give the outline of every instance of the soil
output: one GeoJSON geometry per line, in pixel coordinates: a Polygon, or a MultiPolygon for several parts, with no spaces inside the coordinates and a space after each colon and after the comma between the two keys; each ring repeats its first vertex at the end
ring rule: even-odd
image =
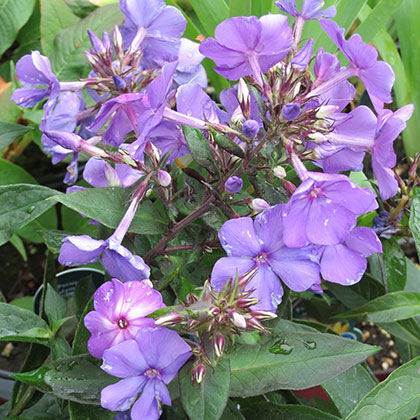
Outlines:
{"type": "Polygon", "coordinates": [[[0,370],[2,370],[14,372],[18,372],[25,358],[25,356],[29,346],[29,343],[7,342],[0,342],[0,370]]]}

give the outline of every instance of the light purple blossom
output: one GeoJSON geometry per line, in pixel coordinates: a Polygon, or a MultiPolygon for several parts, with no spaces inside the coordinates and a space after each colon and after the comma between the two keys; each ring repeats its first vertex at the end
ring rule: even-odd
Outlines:
{"type": "Polygon", "coordinates": [[[277,306],[281,301],[283,290],[280,279],[291,289],[297,291],[304,291],[311,287],[314,283],[319,282],[319,270],[317,252],[317,248],[311,246],[302,248],[288,248],[284,243],[284,225],[282,219],[284,205],[280,204],[266,210],[253,221],[250,217],[244,217],[227,221],[219,231],[219,239],[228,256],[217,261],[211,275],[211,283],[217,289],[222,288],[227,281],[248,272],[254,272],[253,276],[246,287],[246,290],[254,290],[251,296],[260,299],[255,307],[262,310],[275,311],[277,306]]]}
{"type": "Polygon", "coordinates": [[[225,183],[225,190],[232,194],[237,193],[242,189],[243,183],[242,179],[236,176],[231,176],[233,177],[228,178],[226,182],[225,183]]]}
{"type": "Polygon", "coordinates": [[[120,8],[125,16],[125,22],[121,29],[125,45],[128,46],[137,35],[142,37],[141,47],[144,59],[158,61],[171,61],[177,57],[180,43],[180,38],[184,32],[186,25],[186,21],[183,15],[177,8],[170,6],[166,6],[164,0],[120,0],[120,8]]]}
{"type": "Polygon", "coordinates": [[[311,37],[300,50],[293,58],[291,62],[292,67],[296,70],[300,71],[301,72],[305,71],[305,70],[309,63],[311,59],[314,40],[311,37]]]}
{"type": "Polygon", "coordinates": [[[127,340],[105,351],[102,369],[111,375],[121,378],[122,380],[103,389],[101,393],[101,406],[112,411],[127,411],[131,406],[131,420],[157,420],[161,413],[160,404],[171,405],[170,395],[166,387],[174,378],[180,369],[191,356],[191,349],[180,337],[176,332],[162,327],[156,328],[141,328],[134,340],[127,340]],[[141,393],[140,398],[136,397],[141,393]]]}
{"type": "Polygon", "coordinates": [[[325,2],[324,0],[303,0],[302,11],[299,13],[296,6],[295,0],[278,0],[274,2],[278,8],[284,12],[289,14],[295,18],[300,17],[306,20],[318,19],[325,18],[333,18],[336,14],[336,10],[335,6],[331,6],[323,10],[325,2]]]}
{"type": "Polygon", "coordinates": [[[233,17],[222,22],[215,28],[215,38],[208,38],[200,44],[200,52],[215,61],[217,65],[214,70],[230,80],[235,80],[248,75],[253,75],[258,85],[263,86],[263,73],[283,59],[291,48],[293,38],[285,16],[278,14],[270,14],[258,18],[254,16],[246,17],[233,17]]]}
{"type": "Polygon", "coordinates": [[[289,201],[283,212],[284,230],[284,243],[291,247],[301,247],[309,244],[330,245],[342,243],[356,225],[357,217],[364,213],[374,210],[378,205],[375,199],[375,195],[367,188],[361,189],[347,177],[343,175],[307,172],[307,177],[296,190],[289,201]]]}
{"type": "Polygon", "coordinates": [[[86,164],[83,173],[83,178],[91,185],[95,187],[122,187],[124,188],[129,187],[139,180],[143,173],[125,164],[115,164],[115,169],[107,162],[102,159],[91,157],[86,164]]]}
{"type": "Polygon", "coordinates": [[[39,51],[32,51],[32,53],[24,56],[16,63],[16,73],[23,87],[15,90],[12,96],[12,100],[18,105],[24,108],[31,108],[44,99],[48,98],[53,99],[59,94],[60,89],[60,85],[56,77],[52,72],[50,62],[48,58],[40,54],[39,51]]]}
{"type": "Polygon", "coordinates": [[[341,284],[347,286],[357,283],[362,278],[367,266],[367,257],[378,252],[382,252],[382,246],[381,242],[374,231],[370,228],[366,227],[355,227],[345,239],[343,243],[333,245],[329,245],[324,248],[320,264],[322,277],[328,281],[341,284]]]}
{"type": "Polygon", "coordinates": [[[260,127],[260,126],[259,122],[251,119],[246,121],[245,121],[242,126],[241,130],[244,135],[249,138],[254,138],[258,134],[260,127]]]}
{"type": "Polygon", "coordinates": [[[284,119],[288,121],[292,121],[298,117],[300,113],[301,109],[300,105],[296,103],[291,102],[284,105],[281,111],[281,114],[284,119]]]}
{"type": "Polygon", "coordinates": [[[94,295],[94,311],[89,312],[84,319],[84,323],[86,327],[92,334],[88,342],[88,350],[94,357],[102,358],[104,351],[128,339],[134,339],[139,330],[145,327],[154,325],[154,319],[144,317],[165,306],[162,300],[160,293],[154,289],[144,281],[130,281],[122,284],[118,279],[114,279],[105,283],[97,289],[94,295]]]}

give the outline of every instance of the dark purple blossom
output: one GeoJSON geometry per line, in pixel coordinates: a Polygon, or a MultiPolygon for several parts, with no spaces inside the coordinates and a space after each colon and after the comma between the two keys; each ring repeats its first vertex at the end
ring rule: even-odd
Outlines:
{"type": "Polygon", "coordinates": [[[300,17],[306,20],[329,18],[335,17],[336,13],[336,9],[334,5],[322,10],[326,1],[322,0],[303,0],[303,3],[301,12],[298,12],[296,5],[295,0],[278,0],[274,2],[278,8],[284,12],[289,14],[295,18],[300,17]]]}
{"type": "Polygon", "coordinates": [[[18,105],[24,108],[31,108],[41,101],[47,98],[53,99],[58,96],[60,89],[60,84],[55,76],[52,72],[50,62],[48,58],[40,54],[39,51],[32,51],[32,53],[24,56],[16,63],[16,73],[23,87],[15,90],[12,96],[12,100],[18,105]]]}
{"type": "Polygon", "coordinates": [[[243,183],[242,179],[236,176],[231,176],[233,177],[228,178],[226,182],[225,183],[225,190],[232,194],[237,193],[242,189],[243,183]]]}
{"type": "Polygon", "coordinates": [[[170,395],[166,387],[174,378],[179,370],[190,357],[191,353],[190,347],[184,342],[176,332],[162,327],[156,328],[141,328],[134,340],[127,340],[105,351],[102,369],[111,375],[122,378],[122,380],[103,389],[101,393],[101,406],[112,411],[127,411],[131,406],[131,420],[157,420],[161,413],[161,404],[171,405],[170,395]],[[136,398],[140,392],[140,397],[136,398]]]}
{"type": "Polygon", "coordinates": [[[301,110],[300,105],[296,103],[291,102],[286,104],[285,104],[283,108],[282,109],[281,114],[284,119],[288,121],[291,121],[295,119],[299,116],[301,110]]]}
{"type": "Polygon", "coordinates": [[[311,246],[302,248],[289,248],[283,243],[284,226],[282,220],[283,205],[278,205],[268,209],[256,217],[255,221],[248,217],[244,217],[227,221],[219,231],[219,239],[228,256],[217,261],[212,271],[211,282],[216,289],[222,288],[227,281],[248,272],[255,273],[246,287],[247,290],[254,290],[251,296],[260,299],[255,307],[262,310],[275,311],[277,306],[281,301],[283,290],[280,279],[291,289],[297,291],[304,291],[311,287],[314,283],[319,282],[319,271],[317,249],[311,246]]]}
{"type": "Polygon", "coordinates": [[[347,286],[357,283],[362,278],[367,266],[367,257],[378,252],[382,252],[382,246],[381,242],[374,231],[370,228],[366,227],[355,227],[345,239],[343,243],[326,246],[323,252],[320,265],[322,277],[328,281],[341,284],[347,286]]]}
{"type": "Polygon", "coordinates": [[[356,225],[357,217],[364,213],[374,210],[378,206],[373,193],[367,188],[361,189],[347,177],[342,175],[307,172],[307,177],[295,191],[284,210],[284,243],[291,247],[301,247],[309,244],[330,245],[342,243],[356,225]]]}
{"type": "Polygon", "coordinates": [[[252,119],[245,121],[242,126],[241,130],[244,135],[249,138],[254,138],[258,134],[260,127],[259,121],[251,120],[252,119]]]}
{"type": "Polygon", "coordinates": [[[293,38],[285,16],[278,14],[270,14],[258,18],[254,16],[246,17],[233,17],[222,22],[215,28],[215,38],[209,38],[200,44],[200,52],[215,61],[216,65],[215,70],[221,75],[231,80],[235,80],[248,75],[253,75],[258,85],[263,86],[263,73],[283,59],[291,48],[293,38]]]}
{"type": "Polygon", "coordinates": [[[84,319],[84,324],[91,334],[88,344],[88,350],[94,357],[102,358],[104,351],[128,339],[134,339],[136,335],[141,328],[153,326],[155,320],[145,317],[160,308],[164,307],[161,294],[144,281],[130,281],[122,284],[118,279],[114,279],[105,283],[97,289],[94,295],[94,311],[89,312],[84,319]]]}
{"type": "Polygon", "coordinates": [[[141,43],[140,44],[144,59],[158,61],[171,61],[177,57],[180,43],[180,38],[184,32],[186,25],[186,21],[183,15],[177,8],[170,6],[166,6],[164,0],[120,0],[120,8],[125,16],[125,24],[120,28],[124,39],[124,43],[127,47],[136,36],[140,37],[141,43]]]}

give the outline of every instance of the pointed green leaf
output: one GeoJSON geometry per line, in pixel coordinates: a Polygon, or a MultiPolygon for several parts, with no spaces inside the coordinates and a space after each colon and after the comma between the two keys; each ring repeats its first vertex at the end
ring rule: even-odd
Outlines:
{"type": "Polygon", "coordinates": [[[281,320],[273,330],[273,335],[264,339],[262,345],[248,345],[236,346],[229,355],[231,363],[231,382],[230,395],[243,397],[257,395],[267,392],[280,389],[305,389],[325,382],[337,376],[378,351],[376,347],[369,346],[356,341],[329,334],[321,333],[311,328],[288,321],[281,320]]]}
{"type": "Polygon", "coordinates": [[[387,284],[389,292],[394,292],[404,290],[407,277],[407,272],[406,261],[404,252],[399,245],[396,239],[393,238],[388,240],[383,241],[383,258],[387,284]]]}
{"type": "Polygon", "coordinates": [[[3,121],[0,121],[0,150],[6,147],[18,138],[22,136],[33,129],[30,127],[3,121]]]}
{"type": "Polygon", "coordinates": [[[98,406],[79,404],[73,401],[69,401],[69,406],[70,420],[114,420],[116,413],[110,411],[98,406]]]}
{"type": "Polygon", "coordinates": [[[418,357],[398,368],[384,381],[378,384],[369,394],[365,396],[348,416],[345,420],[409,420],[420,414],[420,376],[419,372],[420,366],[420,357],[418,357]]]}
{"type": "Polygon", "coordinates": [[[418,254],[420,256],[420,187],[415,187],[412,200],[411,207],[411,212],[409,221],[409,225],[415,241],[418,254]]]}
{"type": "Polygon", "coordinates": [[[210,1],[204,0],[191,0],[191,4],[200,21],[207,33],[205,34],[208,36],[213,36],[215,27],[221,22],[229,17],[229,8],[224,0],[214,0],[210,1]]]}
{"type": "Polygon", "coordinates": [[[252,13],[252,0],[231,0],[229,10],[229,17],[240,16],[250,16],[252,13]]]}

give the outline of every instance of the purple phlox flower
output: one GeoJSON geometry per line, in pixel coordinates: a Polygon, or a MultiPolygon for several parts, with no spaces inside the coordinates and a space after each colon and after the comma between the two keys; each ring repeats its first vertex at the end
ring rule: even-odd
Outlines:
{"type": "Polygon", "coordinates": [[[296,6],[295,0],[276,0],[275,4],[279,9],[288,14],[296,18],[301,17],[305,20],[319,19],[326,18],[333,18],[336,14],[336,10],[335,6],[331,6],[323,10],[325,2],[324,0],[304,0],[303,3],[301,12],[299,13],[296,6]]]}
{"type": "Polygon", "coordinates": [[[178,65],[174,76],[174,80],[177,85],[182,85],[190,83],[198,83],[203,89],[207,88],[207,75],[205,70],[201,63],[205,57],[199,52],[199,44],[192,41],[186,38],[181,38],[181,42],[178,57],[178,65]]]}
{"type": "Polygon", "coordinates": [[[325,136],[328,141],[327,143],[320,143],[315,149],[317,154],[321,159],[316,163],[327,172],[332,173],[352,169],[358,169],[363,161],[365,151],[369,149],[369,145],[374,141],[377,124],[377,119],[373,112],[366,106],[359,106],[347,114],[335,113],[329,117],[333,127],[331,132],[325,136]]]}
{"type": "Polygon", "coordinates": [[[50,62],[48,58],[40,54],[39,51],[32,51],[32,53],[24,56],[16,63],[16,73],[23,87],[15,90],[12,96],[12,100],[18,105],[24,108],[31,108],[44,99],[48,98],[53,99],[59,94],[60,88],[60,84],[55,76],[52,72],[50,62]]]}
{"type": "Polygon", "coordinates": [[[291,289],[297,291],[304,291],[311,287],[314,283],[319,282],[319,271],[317,249],[311,246],[302,248],[289,248],[284,244],[283,237],[284,227],[282,219],[282,212],[285,206],[281,204],[268,209],[255,218],[255,222],[249,217],[244,217],[227,221],[219,231],[219,239],[228,256],[217,261],[211,275],[211,285],[217,289],[222,288],[227,281],[248,272],[255,273],[246,287],[247,290],[254,290],[251,296],[260,299],[255,307],[262,310],[275,311],[282,298],[283,290],[280,279],[291,289]]]}
{"type": "Polygon", "coordinates": [[[125,135],[134,130],[137,136],[138,134],[138,124],[137,120],[142,109],[141,105],[141,101],[144,94],[140,92],[136,93],[128,93],[109,100],[101,107],[95,118],[88,128],[90,130],[97,131],[112,117],[111,121],[103,136],[103,142],[116,147],[120,146],[124,140],[125,135]]]}
{"type": "Polygon", "coordinates": [[[382,252],[382,246],[381,242],[374,231],[370,228],[366,227],[355,227],[347,236],[342,243],[333,245],[327,245],[322,254],[320,267],[322,276],[325,280],[347,286],[355,284],[362,278],[367,266],[367,257],[378,252],[382,252]]]}
{"type": "Polygon", "coordinates": [[[83,173],[83,178],[91,185],[95,187],[122,187],[124,188],[129,187],[139,180],[143,173],[125,164],[115,164],[115,169],[107,162],[101,159],[95,157],[91,157],[86,164],[83,173]]]}
{"type": "Polygon", "coordinates": [[[167,61],[171,61],[177,57],[180,44],[180,38],[185,30],[186,24],[186,20],[183,15],[177,8],[170,6],[166,6],[164,0],[120,0],[120,8],[125,16],[125,22],[121,29],[125,45],[128,47],[135,37],[141,34],[143,38],[141,45],[144,59],[158,61],[162,60],[167,61]]]}
{"type": "Polygon", "coordinates": [[[228,178],[226,182],[225,183],[225,189],[230,193],[237,193],[242,189],[243,183],[242,179],[236,176],[231,176],[233,177],[228,178]]]}
{"type": "Polygon", "coordinates": [[[157,147],[162,155],[163,155],[170,151],[172,152],[167,162],[169,164],[173,162],[177,158],[181,157],[190,153],[185,139],[183,134],[181,125],[170,121],[163,121],[151,131],[149,138],[153,145],[157,147]]]}
{"type": "Polygon", "coordinates": [[[260,127],[260,123],[257,121],[251,119],[246,121],[245,121],[242,126],[241,130],[244,135],[249,138],[253,138],[256,137],[259,131],[260,127]]]}
{"type": "Polygon", "coordinates": [[[258,18],[254,16],[246,17],[233,17],[222,22],[215,28],[215,38],[208,38],[200,44],[200,52],[216,62],[215,71],[230,80],[237,80],[242,77],[252,74],[259,86],[263,86],[263,78],[262,74],[284,58],[290,50],[293,40],[292,34],[285,16],[278,14],[270,14],[258,18]]]}
{"type": "Polygon", "coordinates": [[[181,86],[177,90],[176,98],[177,106],[177,111],[182,114],[196,118],[200,120],[215,123],[223,122],[227,120],[226,112],[222,111],[217,105],[204,91],[201,86],[196,83],[193,83],[181,86]]]}
{"type": "Polygon", "coordinates": [[[340,71],[337,75],[310,93],[310,95],[318,95],[328,90],[334,85],[338,84],[352,76],[356,75],[362,80],[369,95],[375,103],[388,102],[392,102],[391,91],[395,78],[394,72],[389,64],[382,61],[377,61],[378,54],[375,48],[363,42],[359,34],[353,34],[349,40],[345,39],[344,35],[345,29],[340,29],[336,22],[328,20],[321,20],[321,26],[327,34],[344,54],[350,62],[350,66],[345,69],[340,71]]]}
{"type": "Polygon", "coordinates": [[[77,92],[66,91],[61,93],[52,101],[51,100],[47,111],[44,115],[41,123],[39,127],[41,131],[47,131],[54,130],[70,132],[74,132],[79,122],[80,117],[82,116],[81,112],[85,109],[86,104],[81,93],[77,92]]]}
{"type": "Polygon", "coordinates": [[[367,212],[374,210],[378,205],[372,191],[367,188],[361,188],[344,175],[307,172],[307,177],[295,191],[284,210],[284,243],[291,247],[301,247],[311,243],[321,245],[330,245],[342,243],[356,223],[357,217],[367,212]]]}
{"type": "Polygon", "coordinates": [[[102,369],[111,375],[122,378],[122,380],[103,389],[101,393],[101,406],[112,411],[125,411],[131,407],[131,420],[157,420],[161,413],[160,404],[171,405],[170,395],[166,387],[174,378],[180,369],[191,356],[191,349],[176,332],[162,327],[150,328],[145,327],[140,330],[134,340],[127,340],[105,351],[102,369]],[[137,400],[137,395],[141,392],[140,396],[137,400]]]}
{"type": "Polygon", "coordinates": [[[281,114],[284,119],[288,121],[292,121],[298,117],[301,111],[301,108],[299,104],[291,102],[284,105],[281,111],[281,114]]]}
{"type": "Polygon", "coordinates": [[[397,218],[392,222],[390,222],[391,215],[388,211],[383,210],[374,217],[373,224],[373,229],[375,233],[382,237],[386,239],[391,239],[392,235],[400,231],[400,227],[397,225],[401,222],[403,211],[401,211],[397,218]]]}
{"type": "Polygon", "coordinates": [[[291,62],[292,67],[296,70],[301,72],[305,71],[305,70],[309,63],[312,57],[312,52],[314,40],[311,37],[300,50],[293,58],[291,62]]]}
{"type": "Polygon", "coordinates": [[[68,236],[63,240],[63,244],[60,250],[59,261],[62,265],[71,266],[86,265],[97,261],[102,255],[101,264],[111,276],[125,281],[149,279],[150,269],[140,256],[134,255],[126,248],[121,244],[134,216],[139,204],[139,198],[134,198],[129,207],[125,215],[113,234],[107,240],[96,240],[87,235],[75,236],[68,236]]]}
{"type": "Polygon", "coordinates": [[[104,351],[128,339],[134,339],[139,330],[144,327],[149,327],[154,325],[154,320],[150,318],[145,317],[160,308],[164,307],[161,294],[143,281],[130,281],[122,284],[118,279],[114,279],[105,283],[97,289],[94,295],[94,311],[89,312],[84,319],[84,324],[91,334],[88,344],[88,350],[94,357],[102,358],[104,351]]]}
{"type": "Polygon", "coordinates": [[[394,176],[392,169],[396,164],[396,155],[393,148],[393,142],[406,127],[406,123],[410,118],[414,110],[414,106],[410,104],[401,108],[395,112],[388,110],[384,110],[379,114],[377,130],[372,150],[372,167],[378,183],[380,195],[383,200],[387,200],[396,194],[398,190],[398,183],[394,176]]]}

